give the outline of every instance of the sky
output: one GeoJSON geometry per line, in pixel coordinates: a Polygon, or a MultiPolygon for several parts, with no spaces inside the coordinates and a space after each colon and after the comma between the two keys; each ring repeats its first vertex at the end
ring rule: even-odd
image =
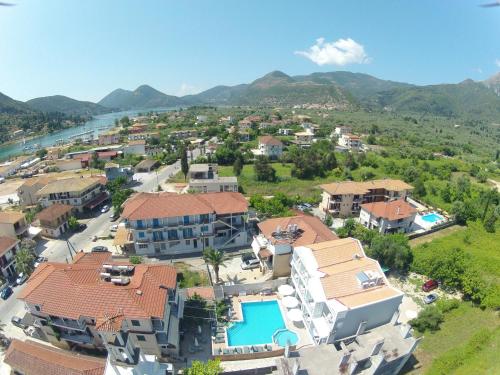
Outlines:
{"type": "Polygon", "coordinates": [[[0,92],[22,101],[36,97],[59,94],[82,100],[97,101],[116,88],[132,90],[144,83],[168,94],[181,95],[196,93],[220,84],[231,85],[250,82],[274,70],[280,70],[290,75],[341,70],[371,74],[379,78],[418,84],[456,83],[468,78],[482,81],[500,70],[500,8],[480,8],[478,4],[494,0],[351,0],[347,1],[243,0],[140,0],[4,0],[17,5],[0,8],[0,92]]]}

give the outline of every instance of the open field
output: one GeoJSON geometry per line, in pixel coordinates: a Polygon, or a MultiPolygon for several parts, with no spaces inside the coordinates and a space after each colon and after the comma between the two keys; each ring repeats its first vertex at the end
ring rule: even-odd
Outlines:
{"type": "Polygon", "coordinates": [[[464,226],[454,225],[453,226],[446,228],[443,229],[436,232],[413,239],[409,241],[409,243],[411,247],[415,247],[424,243],[427,243],[439,238],[445,237],[459,231],[465,230],[468,229],[464,226]]]}
{"type": "Polygon", "coordinates": [[[416,351],[415,356],[421,367],[417,370],[411,371],[411,374],[437,374],[441,375],[454,374],[498,374],[500,362],[498,355],[500,340],[500,321],[497,313],[489,309],[483,310],[472,306],[468,303],[462,302],[458,309],[448,312],[440,330],[434,333],[427,332],[416,351]],[[452,371],[440,372],[436,362],[433,367],[433,362],[438,361],[445,355],[449,355],[453,352],[459,352],[462,348],[471,339],[474,334],[478,333],[482,328],[491,331],[493,338],[485,347],[477,351],[452,371]]]}

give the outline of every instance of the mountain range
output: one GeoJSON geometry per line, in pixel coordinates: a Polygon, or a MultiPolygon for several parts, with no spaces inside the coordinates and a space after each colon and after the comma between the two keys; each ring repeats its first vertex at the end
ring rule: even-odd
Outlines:
{"type": "Polygon", "coordinates": [[[141,109],[198,105],[287,106],[310,104],[319,104],[341,109],[354,109],[359,108],[400,112],[423,113],[446,116],[465,116],[487,118],[500,118],[500,73],[484,81],[466,80],[457,84],[444,84],[421,86],[381,79],[365,74],[339,71],[295,76],[291,76],[279,71],[274,71],[248,84],[241,84],[233,86],[217,86],[197,94],[179,97],[165,94],[147,85],[143,85],[132,91],[121,89],[115,90],[96,103],[80,101],[59,95],[32,99],[24,103],[0,94],[0,112],[30,111],[57,112],[74,115],[94,115],[118,110],[141,109]]]}

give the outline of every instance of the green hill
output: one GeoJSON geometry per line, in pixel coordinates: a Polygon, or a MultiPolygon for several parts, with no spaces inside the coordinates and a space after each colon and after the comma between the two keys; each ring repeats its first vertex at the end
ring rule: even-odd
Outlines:
{"type": "Polygon", "coordinates": [[[26,102],[27,105],[36,110],[43,112],[59,112],[70,115],[91,116],[110,112],[110,109],[94,103],[86,101],[80,101],[64,96],[57,95],[53,96],[49,96],[32,99],[26,102]]]}
{"type": "Polygon", "coordinates": [[[1,93],[0,94],[0,113],[9,114],[13,114],[26,113],[31,111],[29,107],[24,103],[13,99],[1,93]]]}
{"type": "Polygon", "coordinates": [[[182,99],[175,96],[167,95],[147,85],[142,85],[133,91],[118,89],[113,91],[98,102],[99,105],[110,108],[116,108],[124,110],[131,109],[141,109],[165,107],[172,107],[182,105],[185,103],[182,99]]]}

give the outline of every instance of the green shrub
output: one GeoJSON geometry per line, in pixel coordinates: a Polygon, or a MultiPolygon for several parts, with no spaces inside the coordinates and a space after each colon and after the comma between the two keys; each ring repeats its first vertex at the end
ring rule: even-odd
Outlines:
{"type": "Polygon", "coordinates": [[[432,332],[437,331],[440,325],[444,319],[442,312],[435,306],[428,306],[421,310],[417,318],[410,320],[409,324],[418,331],[422,333],[428,330],[432,332]]]}
{"type": "Polygon", "coordinates": [[[129,259],[130,263],[134,264],[134,265],[143,263],[143,257],[141,256],[133,255],[135,256],[130,256],[129,259]]]}

